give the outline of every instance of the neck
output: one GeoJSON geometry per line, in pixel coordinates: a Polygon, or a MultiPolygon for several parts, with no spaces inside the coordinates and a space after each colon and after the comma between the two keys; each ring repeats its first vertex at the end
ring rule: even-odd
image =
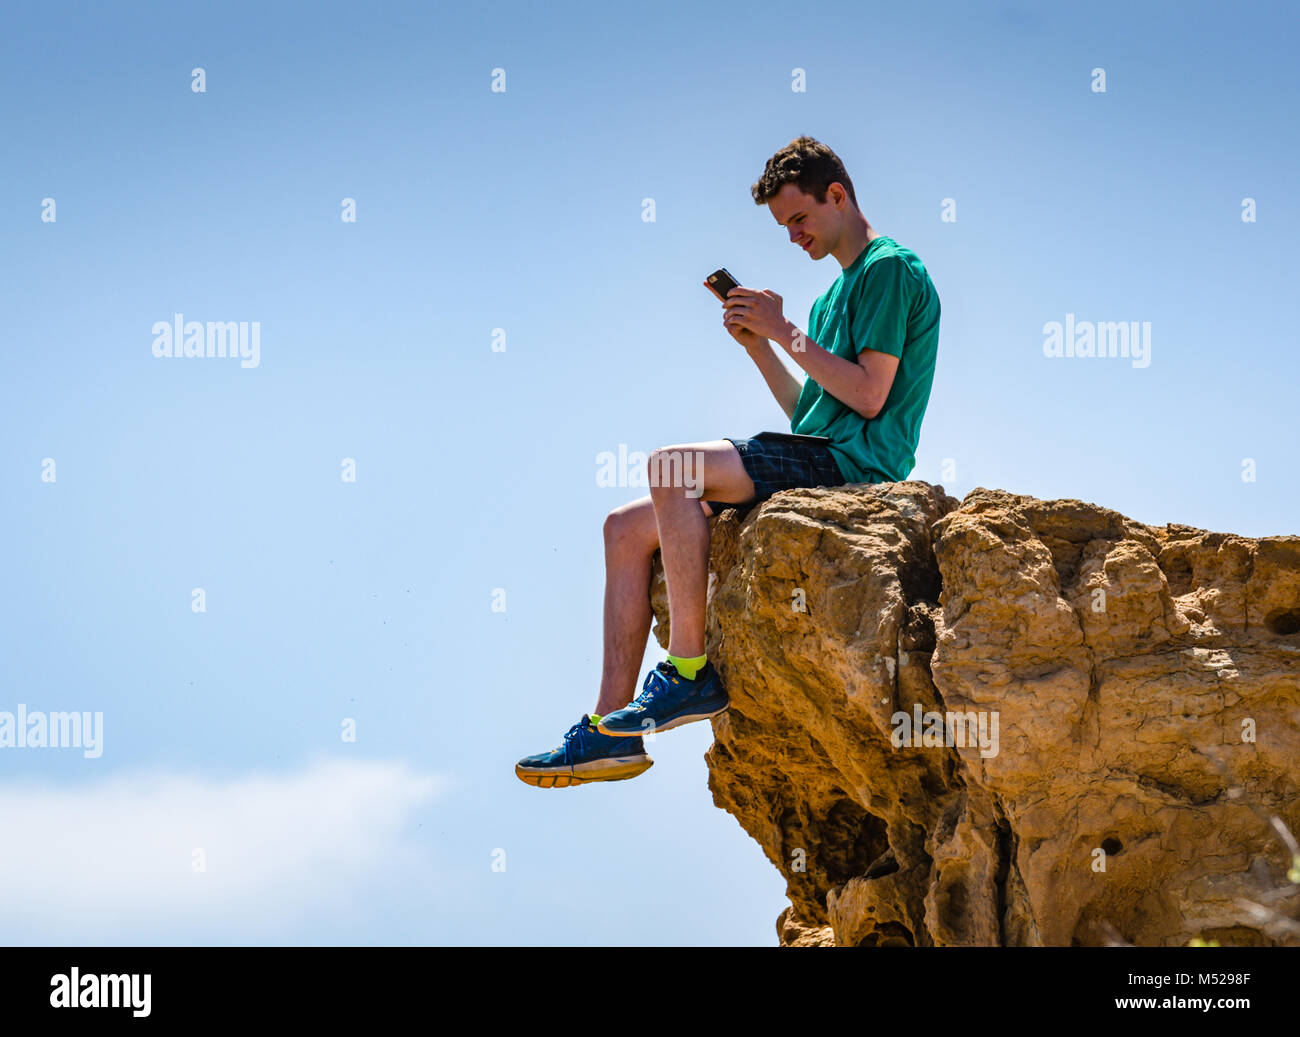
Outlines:
{"type": "Polygon", "coordinates": [[[850,222],[837,246],[831,253],[844,269],[852,264],[861,254],[871,241],[880,236],[864,217],[860,216],[850,222]]]}

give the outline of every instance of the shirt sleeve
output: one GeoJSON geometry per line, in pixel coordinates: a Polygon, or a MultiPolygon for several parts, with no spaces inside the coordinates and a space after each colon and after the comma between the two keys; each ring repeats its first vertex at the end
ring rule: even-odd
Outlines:
{"type": "Polygon", "coordinates": [[[914,282],[906,261],[897,257],[888,257],[873,263],[867,270],[851,303],[851,336],[855,355],[868,348],[900,358],[906,337],[907,324],[914,293],[914,282]]]}

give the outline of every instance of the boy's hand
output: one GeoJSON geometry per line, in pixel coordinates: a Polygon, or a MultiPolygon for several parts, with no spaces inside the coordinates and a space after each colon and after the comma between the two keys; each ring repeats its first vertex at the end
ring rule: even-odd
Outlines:
{"type": "Polygon", "coordinates": [[[779,339],[786,329],[787,322],[784,317],[782,297],[769,290],[760,291],[738,286],[730,291],[723,305],[725,313],[724,322],[730,331],[733,326],[746,330],[763,339],[779,339]]]}
{"type": "MultiPolygon", "coordinates": [[[[724,326],[728,332],[734,339],[748,350],[756,348],[764,343],[766,339],[729,321],[724,307],[724,326]]],[[[717,294],[709,283],[705,280],[704,286],[717,294]]]]}

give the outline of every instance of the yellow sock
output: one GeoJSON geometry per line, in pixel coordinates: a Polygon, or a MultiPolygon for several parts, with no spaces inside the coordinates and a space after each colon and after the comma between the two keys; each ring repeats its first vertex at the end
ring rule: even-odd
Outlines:
{"type": "Polygon", "coordinates": [[[692,658],[683,658],[668,654],[667,661],[673,664],[679,673],[687,679],[694,680],[699,670],[703,668],[708,658],[705,654],[692,658]]]}

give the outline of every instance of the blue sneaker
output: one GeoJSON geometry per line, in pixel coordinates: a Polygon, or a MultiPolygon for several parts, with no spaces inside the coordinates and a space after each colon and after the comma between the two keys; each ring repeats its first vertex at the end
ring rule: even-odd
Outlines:
{"type": "Polygon", "coordinates": [[[659,663],[646,677],[642,691],[629,706],[601,717],[596,726],[601,734],[623,738],[670,730],[681,725],[709,718],[725,711],[730,701],[711,662],[707,662],[693,681],[681,676],[673,664],[665,661],[659,663]]]}
{"type": "Polygon", "coordinates": [[[515,768],[517,776],[526,783],[542,788],[563,787],[596,781],[622,780],[637,776],[654,764],[645,750],[641,739],[616,738],[603,735],[593,727],[589,715],[585,714],[565,735],[563,743],[552,750],[526,757],[518,761],[515,768]]]}

